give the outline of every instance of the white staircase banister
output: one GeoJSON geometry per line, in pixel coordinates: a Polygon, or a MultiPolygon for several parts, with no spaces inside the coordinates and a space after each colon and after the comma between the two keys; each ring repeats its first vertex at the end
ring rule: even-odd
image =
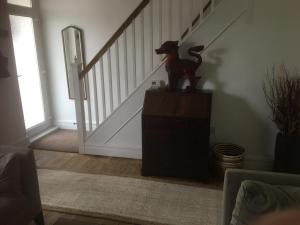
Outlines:
{"type": "MultiPolygon", "coordinates": [[[[132,106],[132,98],[140,87],[149,84],[151,76],[161,67],[164,62],[161,57],[155,55],[155,48],[157,48],[165,41],[169,39],[174,40],[180,40],[179,45],[189,37],[213,12],[216,1],[212,0],[199,0],[198,4],[194,2],[195,0],[186,1],[158,0],[143,0],[133,12],[85,68],[80,72],[77,64],[72,65],[72,71],[74,82],[75,101],[80,153],[89,153],[89,144],[97,132],[97,135],[101,129],[106,131],[101,134],[101,143],[107,145],[123,127],[137,116],[141,109],[132,115],[128,114],[130,110],[126,111],[125,121],[115,120],[114,123],[120,123],[116,132],[112,131],[112,127],[107,127],[107,122],[116,116],[122,107],[127,104],[132,106]],[[83,89],[85,81],[85,90],[83,89]],[[84,98],[86,95],[86,102],[84,98]]],[[[209,47],[210,43],[208,43],[206,47],[209,47]]]]}
{"type": "Polygon", "coordinates": [[[81,83],[79,77],[79,68],[81,68],[81,64],[76,63],[72,63],[71,66],[71,72],[73,80],[74,87],[75,103],[76,115],[77,125],[79,148],[79,153],[84,153],[84,147],[86,135],[85,112],[84,114],[84,102],[83,95],[84,97],[82,81],[81,83]]]}
{"type": "Polygon", "coordinates": [[[80,79],[83,79],[84,77],[92,68],[99,60],[108,50],[122,34],[128,27],[137,16],[139,16],[140,12],[147,6],[150,1],[151,0],[143,0],[138,6],[126,20],[120,27],[113,35],[103,47],[96,55],[91,61],[84,69],[80,74],[80,79]]]}

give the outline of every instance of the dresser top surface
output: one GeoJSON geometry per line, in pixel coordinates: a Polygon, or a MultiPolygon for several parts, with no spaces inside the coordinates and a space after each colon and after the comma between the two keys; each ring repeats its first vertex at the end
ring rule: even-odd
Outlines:
{"type": "Polygon", "coordinates": [[[155,116],[176,117],[182,117],[201,118],[205,119],[210,118],[212,92],[201,91],[189,92],[183,92],[179,91],[175,92],[171,92],[163,89],[157,90],[150,90],[146,91],[144,103],[143,115],[155,116]]]}

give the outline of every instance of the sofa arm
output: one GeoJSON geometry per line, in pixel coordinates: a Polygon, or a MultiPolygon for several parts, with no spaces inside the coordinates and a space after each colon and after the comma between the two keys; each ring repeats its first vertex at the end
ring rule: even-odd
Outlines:
{"type": "Polygon", "coordinates": [[[32,215],[36,215],[42,210],[41,203],[39,189],[37,173],[33,152],[31,149],[13,146],[0,146],[0,153],[14,153],[18,156],[20,164],[20,175],[21,179],[22,193],[26,198],[30,204],[31,211],[32,215]]]}
{"type": "Polygon", "coordinates": [[[230,169],[226,170],[224,182],[223,200],[222,221],[222,225],[229,225],[230,223],[232,212],[234,208],[237,194],[241,184],[245,180],[254,180],[263,182],[276,185],[300,186],[300,175],[267,172],[258,171],[252,170],[230,169]]]}

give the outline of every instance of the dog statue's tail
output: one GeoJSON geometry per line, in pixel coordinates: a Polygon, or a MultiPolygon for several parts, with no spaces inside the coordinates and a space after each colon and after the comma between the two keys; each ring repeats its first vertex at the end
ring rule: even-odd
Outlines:
{"type": "Polygon", "coordinates": [[[204,49],[204,45],[199,45],[201,46],[197,46],[189,48],[188,51],[189,55],[190,55],[197,58],[197,65],[199,66],[202,62],[202,58],[200,54],[200,52],[204,49]]]}

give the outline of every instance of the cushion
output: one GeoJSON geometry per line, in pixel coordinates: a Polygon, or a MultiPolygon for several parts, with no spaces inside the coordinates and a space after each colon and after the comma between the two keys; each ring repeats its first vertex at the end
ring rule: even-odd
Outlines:
{"type": "Polygon", "coordinates": [[[21,194],[22,192],[21,186],[20,167],[20,160],[17,154],[13,153],[7,153],[3,154],[0,154],[0,196],[7,195],[12,195],[21,194]]]}
{"type": "Polygon", "coordinates": [[[274,211],[281,210],[294,206],[300,206],[300,188],[292,186],[272,185],[257,181],[244,180],[239,189],[237,197],[230,224],[233,225],[245,225],[249,224],[252,220],[266,213],[274,211]]]}

